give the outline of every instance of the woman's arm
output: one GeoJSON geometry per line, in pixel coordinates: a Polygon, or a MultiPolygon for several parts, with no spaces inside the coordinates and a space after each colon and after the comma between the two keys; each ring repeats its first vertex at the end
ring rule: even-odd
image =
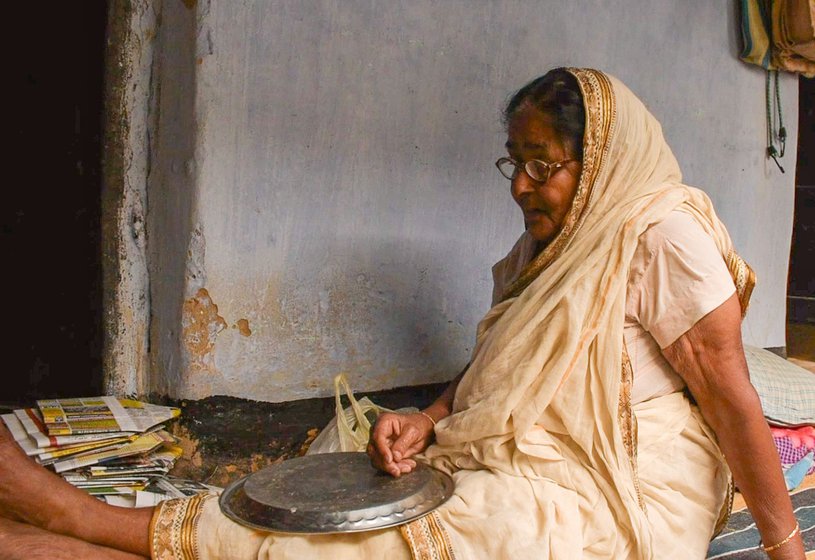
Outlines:
{"type": "MultiPolygon", "coordinates": [[[[753,516],[765,546],[771,546],[785,540],[797,526],[783,476],[780,460],[763,414],[758,396],[750,381],[741,338],[741,311],[738,298],[734,295],[700,321],[663,351],[666,359],[687,384],[704,417],[715,433],[735,481],[753,516]]],[[[787,543],[768,553],[771,559],[803,560],[805,556],[800,534],[796,534],[787,543]]]]}
{"type": "Polygon", "coordinates": [[[436,422],[448,416],[452,413],[453,402],[457,388],[466,371],[469,366],[469,363],[448,385],[440,396],[428,407],[422,411],[431,416],[436,422]]]}
{"type": "Polygon", "coordinates": [[[409,472],[415,468],[416,464],[410,457],[425,450],[432,443],[435,423],[451,414],[454,397],[458,385],[467,369],[468,365],[445,389],[443,393],[428,407],[421,412],[408,414],[384,413],[379,416],[373,429],[367,449],[368,454],[374,466],[396,477],[409,472]]]}

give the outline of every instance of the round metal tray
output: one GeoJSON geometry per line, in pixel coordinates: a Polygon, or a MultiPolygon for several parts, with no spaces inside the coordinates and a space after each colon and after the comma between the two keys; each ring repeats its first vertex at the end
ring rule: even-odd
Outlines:
{"type": "Polygon", "coordinates": [[[395,526],[425,515],[446,501],[453,493],[454,483],[448,475],[421,464],[411,473],[395,478],[372,467],[366,453],[326,453],[292,459],[256,472],[233,483],[222,494],[219,501],[222,512],[236,522],[255,529],[291,533],[337,533],[365,531],[395,526]]]}

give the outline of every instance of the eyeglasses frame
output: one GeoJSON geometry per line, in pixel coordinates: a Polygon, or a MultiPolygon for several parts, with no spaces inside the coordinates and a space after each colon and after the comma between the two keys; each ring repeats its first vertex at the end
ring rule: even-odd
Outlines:
{"type": "Polygon", "coordinates": [[[529,160],[522,165],[512,158],[505,156],[498,159],[495,164],[502,176],[511,181],[517,178],[519,172],[522,167],[525,173],[533,180],[539,183],[544,184],[549,181],[553,172],[564,167],[566,163],[578,161],[572,158],[565,159],[550,163],[544,160],[536,159],[529,160]],[[530,164],[534,162],[545,165],[547,169],[547,174],[545,179],[536,178],[535,174],[530,172],[530,164]],[[515,170],[511,177],[507,176],[501,168],[502,162],[507,162],[511,163],[515,166],[515,170]]]}

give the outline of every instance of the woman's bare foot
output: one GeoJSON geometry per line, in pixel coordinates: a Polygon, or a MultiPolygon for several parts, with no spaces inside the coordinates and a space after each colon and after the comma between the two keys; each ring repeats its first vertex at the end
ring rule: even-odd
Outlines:
{"type": "Polygon", "coordinates": [[[107,547],[149,556],[149,525],[152,514],[152,508],[133,509],[110,506],[69,484],[59,476],[37,464],[25,455],[3,422],[0,422],[0,517],[34,526],[48,532],[75,538],[107,547]]]}

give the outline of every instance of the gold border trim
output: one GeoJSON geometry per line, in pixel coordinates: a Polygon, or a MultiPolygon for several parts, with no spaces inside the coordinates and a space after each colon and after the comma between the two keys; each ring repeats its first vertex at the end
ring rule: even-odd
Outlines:
{"type": "Polygon", "coordinates": [[[726,264],[735,284],[740,305],[742,312],[742,318],[746,315],[752,293],[756,283],[756,275],[752,268],[733,250],[731,249],[725,258],[726,264]]]}
{"type": "Polygon", "coordinates": [[[523,269],[518,278],[508,287],[503,295],[502,300],[518,296],[557,258],[563,253],[580,228],[590,208],[599,176],[605,167],[616,122],[616,104],[611,83],[608,77],[600,71],[589,69],[566,68],[577,80],[583,94],[586,122],[583,145],[584,151],[581,176],[572,206],[564,221],[562,229],[551,243],[523,269]]]}
{"type": "Polygon", "coordinates": [[[618,407],[618,414],[621,435],[632,471],[633,482],[637,497],[639,506],[643,512],[647,511],[639,482],[637,457],[638,453],[637,445],[637,422],[632,410],[631,393],[633,386],[633,369],[625,342],[623,341],[621,380],[618,407]]]}
{"type": "Polygon", "coordinates": [[[198,546],[197,533],[198,523],[206,500],[214,496],[207,494],[200,494],[193,497],[167,500],[157,505],[153,514],[150,525],[150,551],[152,560],[196,560],[200,558],[198,546]]]}
{"type": "Polygon", "coordinates": [[[713,534],[711,540],[720,534],[726,526],[732,514],[735,492],[735,486],[733,478],[731,473],[728,478],[727,495],[720,511],[719,516],[715,525],[713,534]]]}
{"type": "Polygon", "coordinates": [[[400,526],[400,530],[410,549],[412,560],[455,560],[455,556],[449,536],[437,512],[433,512],[421,518],[400,526]]]}

